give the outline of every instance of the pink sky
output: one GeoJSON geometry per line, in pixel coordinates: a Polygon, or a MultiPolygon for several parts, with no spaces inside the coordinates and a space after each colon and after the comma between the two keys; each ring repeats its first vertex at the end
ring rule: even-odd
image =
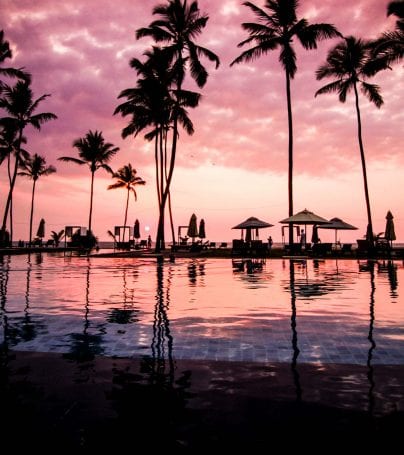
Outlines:
{"type": "MultiPolygon", "coordinates": [[[[121,90],[136,85],[135,73],[127,64],[132,57],[140,57],[150,44],[146,39],[135,41],[135,30],[150,23],[157,0],[66,0],[62,3],[51,0],[1,0],[0,26],[13,49],[14,57],[8,64],[18,67],[23,66],[32,73],[35,97],[48,93],[52,95],[41,106],[41,111],[55,112],[59,119],[45,125],[40,133],[27,129],[28,151],[46,156],[48,163],[57,166],[58,173],[38,180],[34,225],[35,231],[41,216],[47,220],[47,233],[70,224],[88,225],[90,175],[87,168],[59,162],[57,158],[63,155],[76,156],[71,142],[90,130],[101,130],[107,140],[121,149],[110,165],[115,170],[130,161],[147,182],[146,186],[138,189],[138,201],[131,200],[128,222],[139,218],[142,230],[148,225],[154,238],[158,215],[154,182],[154,165],[152,147],[142,136],[121,140],[121,131],[128,121],[112,114],[118,103],[117,96],[121,90]]],[[[194,136],[181,135],[172,192],[176,226],[187,224],[192,213],[205,219],[208,239],[220,241],[239,236],[231,227],[250,216],[256,216],[275,225],[263,235],[271,234],[275,242],[281,240],[280,220],[287,216],[287,124],[284,73],[279,64],[277,51],[248,65],[242,64],[230,68],[229,64],[242,51],[235,46],[246,37],[239,24],[253,18],[239,0],[199,0],[199,8],[211,17],[197,43],[213,50],[222,60],[218,71],[207,61],[210,77],[202,92],[203,98],[199,107],[189,113],[196,129],[194,136]]],[[[347,241],[362,237],[365,233],[366,215],[353,98],[342,105],[334,94],[314,98],[315,91],[329,81],[316,82],[314,73],[336,41],[330,40],[321,44],[318,51],[303,51],[297,43],[298,71],[292,85],[292,96],[294,119],[294,212],[307,208],[328,219],[337,216],[359,227],[358,231],[341,233],[341,241],[347,241]]],[[[402,65],[396,65],[393,70],[378,75],[371,81],[380,85],[385,103],[380,110],[366,100],[361,101],[364,140],[375,233],[384,231],[386,210],[393,212],[398,240],[404,241],[404,212],[402,200],[402,178],[404,167],[402,148],[404,116],[402,108],[402,65]]],[[[388,1],[302,0],[298,15],[312,22],[331,22],[345,35],[372,38],[394,26],[394,18],[385,18],[388,1]]],[[[96,175],[93,224],[95,233],[101,240],[107,239],[107,230],[123,223],[125,192],[120,190],[106,191],[111,178],[100,170],[96,175]]],[[[20,177],[17,183],[15,202],[15,239],[28,237],[31,182],[20,177]]],[[[0,168],[1,214],[7,190],[7,178],[4,167],[0,168]]],[[[322,240],[333,239],[333,232],[321,231],[322,240]]],[[[254,2],[262,7],[263,0],[254,2]]]]}

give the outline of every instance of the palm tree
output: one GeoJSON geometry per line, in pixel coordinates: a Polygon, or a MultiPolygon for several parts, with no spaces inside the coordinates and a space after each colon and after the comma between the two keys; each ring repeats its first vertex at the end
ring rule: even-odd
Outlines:
{"type": "Polygon", "coordinates": [[[335,80],[321,88],[316,92],[315,96],[326,93],[337,93],[340,102],[344,103],[349,92],[353,90],[355,97],[355,105],[357,117],[358,138],[362,168],[368,222],[367,231],[367,239],[373,246],[373,230],[366,167],[364,150],[362,136],[362,126],[359,102],[358,86],[363,94],[379,109],[383,103],[379,86],[366,82],[366,79],[374,74],[374,70],[371,52],[372,47],[370,41],[365,41],[351,36],[344,39],[328,52],[326,63],[319,67],[316,72],[316,77],[318,81],[328,77],[334,77],[335,80]]]}
{"type": "Polygon", "coordinates": [[[396,62],[402,59],[404,55],[404,1],[391,1],[387,7],[387,16],[395,15],[397,18],[395,29],[391,31],[384,32],[381,37],[374,42],[372,53],[373,57],[385,59],[386,63],[388,64],[396,62]]]}
{"type": "MultiPolygon", "coordinates": [[[[28,81],[30,80],[30,74],[26,72],[21,69],[9,68],[0,67],[0,76],[15,77],[28,81]]],[[[12,58],[12,52],[10,48],[9,42],[4,39],[4,31],[0,29],[0,63],[2,63],[8,58],[12,58]]],[[[0,94],[3,86],[3,81],[0,81],[0,94]]]]}
{"type": "Polygon", "coordinates": [[[63,228],[62,230],[58,232],[54,231],[51,231],[51,238],[53,239],[55,247],[58,247],[60,242],[61,241],[63,237],[65,232],[63,228]]]}
{"type": "Polygon", "coordinates": [[[34,155],[23,162],[19,168],[24,169],[17,174],[28,177],[33,180],[32,196],[31,201],[30,222],[29,239],[29,243],[31,246],[32,236],[32,230],[34,207],[34,201],[36,185],[37,180],[42,176],[46,176],[56,172],[56,168],[52,165],[48,166],[46,164],[46,159],[38,154],[34,154],[34,155]]]}
{"type": "Polygon", "coordinates": [[[124,222],[124,226],[123,243],[124,241],[126,228],[129,200],[130,192],[132,192],[137,201],[137,195],[135,187],[139,185],[145,185],[146,183],[142,178],[137,176],[137,170],[131,167],[133,166],[129,163],[128,165],[125,165],[112,175],[118,181],[108,186],[108,190],[112,189],[121,188],[126,188],[127,192],[126,204],[124,222]]]}
{"type": "Polygon", "coordinates": [[[94,176],[96,171],[101,168],[107,171],[108,173],[113,174],[112,169],[107,164],[118,151],[120,147],[114,147],[112,143],[105,142],[102,133],[97,131],[93,132],[89,130],[85,137],[76,139],[73,143],[73,147],[77,148],[79,156],[78,158],[64,156],[57,159],[64,162],[72,162],[81,165],[88,165],[90,169],[91,175],[90,200],[89,219],[88,225],[90,234],[92,231],[93,192],[94,190],[94,176]]]}
{"type": "Polygon", "coordinates": [[[182,88],[188,66],[192,77],[199,87],[203,87],[207,80],[208,74],[206,69],[201,63],[199,58],[203,56],[215,63],[217,68],[220,62],[216,54],[204,47],[198,45],[193,41],[202,31],[210,17],[200,12],[197,1],[191,1],[189,5],[187,0],[169,0],[167,4],[156,6],[153,10],[153,15],[159,15],[158,19],[152,22],[148,27],[137,30],[136,35],[138,39],[144,37],[152,37],[156,43],[167,43],[163,50],[172,65],[173,80],[176,90],[173,91],[175,104],[172,111],[172,135],[171,152],[168,171],[165,180],[164,190],[161,195],[161,201],[156,243],[156,252],[164,247],[164,214],[166,202],[170,193],[170,187],[174,169],[177,148],[178,130],[181,114],[180,106],[182,102],[182,88]]]}
{"type": "MultiPolygon", "coordinates": [[[[46,94],[41,96],[37,99],[33,101],[33,93],[30,86],[31,82],[19,80],[13,87],[3,83],[2,96],[0,99],[0,108],[4,109],[8,115],[0,119],[0,127],[15,132],[16,136],[15,141],[15,156],[14,171],[11,179],[9,191],[5,208],[1,230],[1,233],[5,233],[7,221],[17,174],[22,152],[21,145],[24,141],[23,136],[24,129],[29,125],[33,126],[36,129],[40,130],[42,124],[50,120],[58,118],[55,114],[49,112],[36,114],[34,113],[37,109],[40,103],[51,95],[46,94]]],[[[12,223],[10,231],[12,241],[12,223]]]]}
{"type": "MultiPolygon", "coordinates": [[[[242,3],[253,11],[259,23],[243,23],[242,28],[248,32],[249,37],[238,44],[238,48],[251,43],[253,46],[239,55],[231,64],[231,66],[242,62],[250,62],[277,49],[280,50],[279,60],[285,72],[289,138],[288,139],[288,196],[289,216],[293,216],[293,132],[291,90],[291,81],[297,72],[296,54],[292,44],[295,37],[306,50],[317,48],[317,42],[326,39],[341,36],[333,25],[325,23],[309,24],[307,19],[297,19],[298,0],[266,0],[265,7],[268,12],[250,2],[242,3]]],[[[289,228],[289,244],[293,246],[293,229],[289,228]]]]}

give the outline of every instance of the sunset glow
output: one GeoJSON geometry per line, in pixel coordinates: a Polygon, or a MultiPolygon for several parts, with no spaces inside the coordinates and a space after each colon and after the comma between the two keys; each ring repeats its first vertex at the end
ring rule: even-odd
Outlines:
{"type": "MultiPolygon", "coordinates": [[[[159,0],[119,0],[115,2],[100,0],[31,1],[27,0],[1,0],[0,26],[13,51],[13,59],[6,62],[6,66],[25,67],[32,75],[35,98],[46,93],[52,94],[41,106],[41,110],[55,113],[59,118],[43,126],[41,133],[27,128],[27,150],[44,156],[59,172],[38,181],[35,207],[34,230],[42,217],[46,220],[46,236],[69,225],[87,225],[89,204],[90,174],[85,166],[80,167],[57,161],[60,156],[76,156],[71,143],[89,130],[102,130],[105,140],[121,148],[110,164],[114,170],[130,162],[148,185],[137,189],[137,201],[131,200],[128,221],[131,225],[138,217],[144,237],[156,235],[158,212],[155,182],[153,145],[140,137],[121,139],[121,132],[128,120],[113,115],[121,90],[136,85],[135,73],[127,64],[132,57],[140,58],[152,43],[146,39],[136,40],[134,31],[151,23],[153,8],[159,0]]],[[[278,51],[249,64],[228,66],[241,51],[236,45],[246,37],[240,23],[254,19],[239,0],[198,0],[199,8],[210,16],[198,43],[216,53],[221,61],[220,69],[205,61],[209,74],[199,107],[188,112],[196,128],[193,136],[180,132],[178,155],[171,191],[175,226],[187,224],[192,213],[206,221],[207,240],[227,241],[240,235],[230,228],[252,215],[275,225],[268,231],[276,243],[281,240],[280,220],[288,216],[287,191],[287,145],[288,137],[284,73],[278,61],[278,51]]],[[[338,217],[358,227],[358,231],[341,232],[341,240],[350,241],[364,236],[367,222],[353,95],[348,96],[346,104],[339,103],[336,95],[323,95],[314,99],[314,93],[326,82],[316,81],[314,72],[324,62],[327,52],[337,41],[329,40],[321,43],[317,51],[303,51],[296,42],[298,71],[292,83],[292,103],[294,119],[294,212],[308,209],[328,219],[338,217]]],[[[401,63],[379,74],[372,81],[380,86],[385,103],[379,110],[362,96],[361,103],[364,144],[368,169],[369,188],[375,234],[384,231],[387,211],[393,212],[398,242],[404,242],[404,212],[402,198],[402,181],[404,163],[402,126],[404,122],[402,86],[404,69],[401,63]]],[[[333,23],[344,36],[353,35],[367,39],[376,38],[382,31],[394,29],[395,17],[386,17],[387,0],[360,0],[353,3],[346,0],[302,0],[298,15],[312,21],[333,23]]],[[[108,240],[107,231],[123,222],[125,203],[124,191],[106,191],[112,180],[105,172],[96,172],[93,217],[94,233],[102,240],[108,240]]],[[[14,240],[28,238],[32,181],[21,177],[17,181],[14,196],[14,240]]],[[[7,169],[3,165],[0,169],[0,210],[3,211],[8,188],[7,169]]],[[[322,231],[322,240],[333,240],[334,232],[322,231]]]]}

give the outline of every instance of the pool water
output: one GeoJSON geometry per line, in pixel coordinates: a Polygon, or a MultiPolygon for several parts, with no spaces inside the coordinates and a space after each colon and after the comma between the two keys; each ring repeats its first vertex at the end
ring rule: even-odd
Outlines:
{"type": "Polygon", "coordinates": [[[166,262],[160,266],[154,259],[78,257],[59,254],[32,254],[28,256],[3,257],[0,267],[0,335],[3,347],[20,351],[62,353],[74,356],[138,357],[147,356],[177,360],[204,360],[322,364],[385,365],[404,365],[404,297],[399,291],[404,278],[403,262],[340,260],[271,260],[247,270],[233,267],[230,259],[177,259],[175,263],[166,262]]]}

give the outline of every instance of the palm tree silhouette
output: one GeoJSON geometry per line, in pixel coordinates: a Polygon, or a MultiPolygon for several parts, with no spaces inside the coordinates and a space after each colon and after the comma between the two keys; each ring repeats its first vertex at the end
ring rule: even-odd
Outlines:
{"type": "Polygon", "coordinates": [[[29,243],[31,246],[32,236],[32,230],[34,207],[34,201],[36,185],[37,180],[42,176],[46,176],[56,172],[56,168],[52,165],[48,166],[46,164],[46,159],[38,154],[34,154],[33,156],[22,162],[20,166],[23,170],[17,173],[22,176],[26,176],[33,180],[32,194],[31,203],[30,220],[29,243]]]}
{"type": "Polygon", "coordinates": [[[125,210],[124,225],[123,242],[125,241],[125,237],[127,218],[128,209],[130,192],[132,192],[137,201],[137,195],[135,187],[139,185],[145,185],[146,183],[142,178],[137,176],[137,170],[131,167],[133,166],[130,163],[120,168],[117,172],[113,173],[112,177],[117,179],[117,182],[108,186],[108,190],[112,189],[121,188],[125,188],[127,191],[126,206],[125,210]]]}
{"type": "MultiPolygon", "coordinates": [[[[296,56],[293,46],[293,37],[297,39],[306,50],[317,48],[317,42],[321,40],[341,36],[333,25],[325,23],[309,24],[307,19],[297,19],[298,0],[266,0],[265,7],[268,12],[250,2],[245,2],[242,4],[251,9],[258,19],[259,23],[243,23],[242,28],[248,32],[249,37],[238,44],[238,48],[251,43],[253,46],[239,55],[230,65],[252,61],[275,50],[280,49],[279,60],[285,72],[289,138],[288,139],[288,198],[289,216],[293,216],[293,131],[291,89],[291,82],[297,71],[296,56]]],[[[289,228],[289,244],[293,246],[293,229],[289,228]]]]}
{"type": "Polygon", "coordinates": [[[55,247],[58,247],[60,242],[63,237],[65,233],[65,232],[63,228],[62,230],[58,232],[54,231],[51,231],[51,237],[54,243],[55,247]]]}
{"type": "Polygon", "coordinates": [[[391,31],[384,32],[381,37],[374,42],[374,46],[372,52],[374,58],[378,58],[385,59],[387,64],[397,62],[403,58],[404,54],[404,1],[391,1],[387,7],[387,16],[395,15],[397,18],[395,29],[391,31]]]}
{"type": "Polygon", "coordinates": [[[166,202],[170,193],[170,187],[175,164],[178,134],[178,125],[181,121],[182,88],[186,73],[187,64],[189,67],[191,76],[200,88],[206,84],[208,73],[200,61],[201,56],[205,57],[216,64],[216,69],[220,62],[216,54],[204,47],[198,45],[193,41],[202,31],[210,17],[200,12],[197,1],[193,1],[188,5],[187,0],[169,0],[167,5],[158,5],[153,10],[153,15],[158,15],[159,19],[155,20],[146,28],[140,28],[136,33],[137,38],[152,37],[156,43],[167,43],[163,50],[172,65],[173,82],[175,86],[173,93],[175,102],[172,112],[172,128],[173,128],[169,166],[165,181],[164,189],[161,193],[161,201],[156,243],[157,252],[164,247],[164,214],[166,202]]]}
{"type": "Polygon", "coordinates": [[[314,95],[337,92],[340,102],[344,103],[349,92],[353,89],[355,97],[355,105],[357,117],[358,137],[362,168],[368,222],[367,231],[367,238],[372,247],[374,243],[370,201],[369,196],[367,177],[365,157],[362,135],[362,126],[359,102],[358,84],[362,93],[378,108],[384,103],[378,86],[364,81],[375,73],[374,61],[372,61],[371,52],[371,43],[351,36],[346,38],[329,51],[326,63],[319,67],[316,72],[316,77],[318,81],[328,77],[334,77],[336,80],[319,89],[314,95]]]}
{"type": "Polygon", "coordinates": [[[107,164],[118,151],[120,147],[114,147],[114,145],[105,141],[101,132],[89,130],[85,137],[76,139],[73,143],[73,147],[77,148],[79,156],[79,158],[70,157],[66,156],[60,157],[57,159],[64,162],[72,162],[81,165],[88,165],[91,173],[90,203],[88,227],[90,234],[92,231],[92,217],[93,205],[94,177],[95,173],[98,169],[102,168],[112,175],[113,173],[112,169],[107,164]]]}
{"type": "MultiPolygon", "coordinates": [[[[21,151],[21,145],[23,142],[23,131],[29,124],[36,129],[40,130],[42,124],[50,120],[58,118],[55,114],[49,112],[36,114],[34,113],[38,107],[38,105],[50,95],[46,94],[41,96],[37,99],[33,101],[33,93],[30,86],[30,81],[19,81],[12,87],[3,83],[2,94],[0,101],[0,108],[4,109],[8,115],[0,119],[0,126],[8,130],[14,131],[16,135],[15,150],[15,160],[13,173],[4,213],[1,231],[3,234],[6,230],[6,226],[18,169],[20,163],[21,151]]],[[[12,222],[10,228],[10,239],[12,242],[12,222]]]]}
{"type": "MultiPolygon", "coordinates": [[[[9,67],[5,68],[6,67],[0,67],[0,76],[13,77],[11,78],[17,77],[17,78],[29,81],[30,79],[30,74],[26,72],[21,69],[17,69],[9,67]]],[[[8,58],[12,59],[12,52],[10,48],[9,42],[4,39],[4,31],[0,29],[0,63],[2,63],[8,58]]],[[[0,94],[3,86],[3,81],[0,81],[0,94]]]]}

